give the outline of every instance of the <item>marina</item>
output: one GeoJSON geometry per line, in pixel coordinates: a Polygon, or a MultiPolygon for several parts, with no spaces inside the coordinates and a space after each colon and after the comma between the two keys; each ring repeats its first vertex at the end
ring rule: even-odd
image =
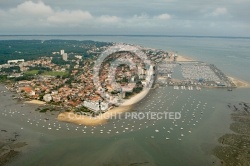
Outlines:
{"type": "Polygon", "coordinates": [[[201,90],[201,87],[216,87],[235,88],[236,86],[225,74],[214,65],[212,64],[207,64],[203,62],[198,61],[180,62],[170,62],[166,61],[159,64],[158,64],[157,68],[158,70],[157,75],[158,73],[158,78],[156,82],[161,85],[165,85],[174,86],[173,88],[176,90],[183,89],[181,90],[187,89],[189,90],[193,90],[193,87],[198,90],[201,90]]]}

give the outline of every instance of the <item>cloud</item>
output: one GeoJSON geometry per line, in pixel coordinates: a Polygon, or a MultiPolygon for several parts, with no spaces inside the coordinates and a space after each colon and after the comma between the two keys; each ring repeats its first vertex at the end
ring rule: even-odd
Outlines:
{"type": "Polygon", "coordinates": [[[57,23],[58,24],[65,24],[65,26],[79,25],[84,23],[88,20],[94,19],[93,18],[93,16],[88,11],[76,10],[58,10],[54,9],[50,6],[45,4],[41,1],[37,2],[27,1],[18,5],[14,8],[13,8],[6,10],[0,10],[0,15],[2,22],[2,26],[3,26],[7,27],[11,25],[13,27],[19,28],[36,27],[55,27],[57,23]]]}
{"type": "Polygon", "coordinates": [[[27,14],[43,16],[45,15],[49,15],[53,13],[53,11],[51,7],[46,5],[42,2],[40,1],[36,3],[35,3],[31,1],[27,1],[19,5],[15,8],[10,9],[9,13],[10,12],[12,14],[27,14]]]}
{"type": "Polygon", "coordinates": [[[170,14],[164,13],[152,16],[146,13],[142,13],[142,14],[124,17],[120,17],[113,15],[104,14],[98,15],[94,15],[88,11],[80,10],[63,10],[59,8],[53,8],[41,1],[37,2],[27,1],[20,4],[15,7],[8,10],[0,10],[2,23],[3,27],[7,27],[11,25],[12,27],[21,28],[27,28],[31,27],[42,28],[65,28],[69,27],[96,28],[110,27],[115,28],[150,28],[158,26],[162,26],[166,24],[166,20],[170,20],[171,18],[170,14]]]}
{"type": "Polygon", "coordinates": [[[124,21],[126,25],[123,26],[140,27],[154,27],[159,26],[166,25],[166,21],[163,20],[167,20],[171,19],[171,17],[170,15],[166,13],[154,16],[151,16],[146,13],[143,13],[139,15],[134,15],[132,18],[128,18],[125,20],[124,21]]]}
{"type": "Polygon", "coordinates": [[[155,18],[163,20],[167,20],[171,19],[171,16],[169,14],[165,13],[166,14],[162,14],[155,17],[155,18]]]}
{"type": "Polygon", "coordinates": [[[99,21],[103,23],[115,23],[120,21],[120,18],[116,16],[103,15],[99,17],[98,20],[99,21]]]}
{"type": "Polygon", "coordinates": [[[147,3],[142,4],[140,0],[136,0],[127,2],[117,2],[117,0],[104,0],[86,1],[72,0],[68,1],[54,0],[12,0],[10,1],[4,1],[0,2],[0,18],[1,22],[0,33],[3,34],[21,33],[28,34],[37,34],[41,33],[46,34],[58,33],[65,34],[74,33],[95,34],[114,33],[119,34],[123,33],[132,34],[183,34],[205,34],[214,35],[223,33],[234,34],[240,33],[249,36],[249,15],[248,4],[249,0],[234,0],[230,1],[224,0],[206,0],[202,1],[198,0],[183,1],[177,0],[156,0],[154,1],[146,0],[147,3]]]}
{"type": "Polygon", "coordinates": [[[54,14],[53,14],[47,18],[48,21],[52,23],[80,23],[90,19],[94,17],[87,11],[75,10],[77,11],[70,11],[66,10],[64,11],[58,12],[54,12],[54,14]]]}
{"type": "Polygon", "coordinates": [[[211,16],[216,16],[223,15],[227,13],[227,8],[221,7],[217,8],[211,13],[211,16]]]}

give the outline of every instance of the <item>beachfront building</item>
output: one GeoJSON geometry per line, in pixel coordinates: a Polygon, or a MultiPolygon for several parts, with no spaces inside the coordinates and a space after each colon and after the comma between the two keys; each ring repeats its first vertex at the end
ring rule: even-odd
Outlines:
{"type": "Polygon", "coordinates": [[[136,83],[130,83],[125,86],[122,86],[122,92],[133,92],[133,88],[136,87],[136,83]]]}
{"type": "Polygon", "coordinates": [[[101,102],[97,101],[93,102],[95,101],[89,101],[85,100],[82,104],[83,106],[91,110],[91,111],[95,111],[93,112],[98,113],[100,111],[104,112],[108,110],[109,106],[109,103],[105,102],[101,102]]]}
{"type": "Polygon", "coordinates": [[[151,64],[147,72],[147,75],[151,75],[150,76],[154,74],[154,70],[152,65],[151,64]]]}
{"type": "Polygon", "coordinates": [[[108,110],[109,106],[110,105],[106,102],[101,102],[100,105],[101,111],[105,111],[108,110]]]}
{"type": "Polygon", "coordinates": [[[84,106],[95,112],[98,112],[100,110],[99,103],[99,102],[85,101],[83,102],[83,106],[84,106]]]}
{"type": "MultiPolygon", "coordinates": [[[[117,96],[111,96],[108,101],[109,103],[114,105],[118,104],[120,97],[119,99],[119,95],[117,96]]],[[[121,94],[120,92],[119,94],[121,94]]]]}

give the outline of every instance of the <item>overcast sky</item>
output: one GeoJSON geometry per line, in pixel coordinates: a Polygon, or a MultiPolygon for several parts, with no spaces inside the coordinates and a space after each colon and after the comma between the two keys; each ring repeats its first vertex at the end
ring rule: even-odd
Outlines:
{"type": "Polygon", "coordinates": [[[221,36],[250,36],[250,0],[129,0],[125,1],[117,0],[43,0],[39,1],[11,0],[0,0],[0,35],[11,34],[100,34],[135,35],[198,35],[221,36]]]}

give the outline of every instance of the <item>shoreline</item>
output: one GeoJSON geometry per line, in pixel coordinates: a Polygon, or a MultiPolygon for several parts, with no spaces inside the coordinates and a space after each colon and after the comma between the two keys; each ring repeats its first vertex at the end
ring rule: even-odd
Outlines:
{"type": "Polygon", "coordinates": [[[178,55],[176,59],[176,62],[184,62],[197,61],[197,60],[191,58],[185,55],[178,55]]]}
{"type": "Polygon", "coordinates": [[[126,100],[119,106],[111,109],[106,112],[95,117],[91,117],[91,116],[77,114],[72,112],[68,112],[60,113],[57,118],[57,120],[65,122],[67,122],[84,125],[95,126],[105,124],[109,121],[108,120],[112,119],[114,117],[115,119],[117,115],[119,119],[119,115],[125,112],[127,112],[131,111],[132,105],[138,102],[144,98],[148,93],[150,90],[150,88],[145,88],[143,91],[133,96],[129,99],[126,100]]]}
{"type": "Polygon", "coordinates": [[[229,79],[235,84],[237,88],[250,88],[250,83],[248,82],[235,77],[228,76],[229,79]]]}
{"type": "Polygon", "coordinates": [[[44,105],[47,103],[39,100],[31,100],[29,101],[24,101],[25,104],[31,104],[44,105]]]}
{"type": "Polygon", "coordinates": [[[125,100],[120,106],[127,106],[135,104],[141,100],[147,95],[150,90],[150,88],[144,88],[141,92],[135,95],[130,98],[125,100]]]}
{"type": "Polygon", "coordinates": [[[85,115],[78,114],[71,112],[66,112],[60,113],[56,119],[63,122],[68,122],[80,125],[95,126],[105,124],[109,121],[108,120],[112,119],[112,117],[119,115],[125,112],[127,112],[131,110],[131,106],[123,106],[125,107],[120,106],[109,110],[106,112],[95,117],[93,117],[85,115]]]}
{"type": "Polygon", "coordinates": [[[217,158],[221,160],[221,164],[230,165],[249,165],[249,155],[247,151],[248,146],[250,139],[250,133],[249,131],[250,125],[248,125],[250,121],[250,109],[249,104],[244,102],[240,102],[240,103],[231,104],[231,103],[227,105],[229,110],[231,111],[231,117],[232,121],[229,127],[230,129],[233,133],[229,132],[224,134],[220,136],[217,140],[219,144],[213,148],[213,155],[217,157],[217,158]]]}

